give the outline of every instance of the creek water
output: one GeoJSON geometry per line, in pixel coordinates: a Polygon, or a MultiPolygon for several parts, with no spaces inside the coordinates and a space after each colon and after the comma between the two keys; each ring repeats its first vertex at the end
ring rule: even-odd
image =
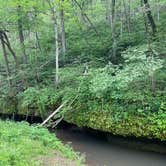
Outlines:
{"type": "MultiPolygon", "coordinates": [[[[58,137],[65,143],[67,143],[71,145],[74,149],[75,150],[84,154],[86,158],[86,162],[88,166],[166,166],[166,154],[162,154],[154,152],[143,151],[138,148],[140,147],[137,147],[137,149],[126,146],[123,146],[123,143],[118,143],[118,141],[112,141],[111,143],[111,139],[110,137],[109,142],[103,137],[100,136],[100,133],[94,135],[94,134],[80,130],[72,130],[68,128],[66,129],[57,129],[55,132],[58,137]]],[[[128,144],[130,144],[130,141],[128,141],[128,144]]],[[[124,138],[125,140],[128,138],[124,138]]],[[[115,139],[114,137],[113,140],[115,139]]]]}
{"type": "MultiPolygon", "coordinates": [[[[151,141],[144,141],[140,143],[137,139],[132,140],[128,138],[121,138],[113,136],[109,136],[109,141],[105,134],[98,132],[88,132],[90,131],[80,129],[76,127],[73,128],[73,125],[63,122],[58,129],[54,130],[50,130],[51,132],[55,132],[58,138],[62,140],[63,142],[72,145],[73,149],[85,155],[86,161],[87,166],[166,166],[166,143],[158,143],[156,147],[156,143],[151,143],[151,141]],[[140,150],[146,146],[148,143],[151,149],[162,152],[163,153],[159,153],[140,150]],[[132,145],[134,141],[134,146],[132,145]]],[[[28,117],[26,119],[30,123],[41,123],[42,119],[39,117],[28,117]]],[[[0,114],[1,119],[12,119],[12,115],[8,115],[0,114]]],[[[24,116],[17,115],[15,117],[15,121],[20,121],[25,120],[24,116]]]]}

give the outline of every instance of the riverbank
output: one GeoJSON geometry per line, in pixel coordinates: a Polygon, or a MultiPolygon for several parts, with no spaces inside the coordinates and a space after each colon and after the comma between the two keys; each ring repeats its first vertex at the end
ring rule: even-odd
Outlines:
{"type": "Polygon", "coordinates": [[[164,111],[162,113],[162,111],[155,113],[149,113],[148,116],[146,114],[137,112],[126,112],[106,111],[102,111],[96,110],[98,111],[88,110],[87,111],[81,110],[76,110],[72,112],[68,112],[65,117],[65,120],[69,123],[75,124],[76,125],[80,127],[86,127],[101,131],[110,133],[116,135],[120,135],[125,137],[130,136],[132,136],[140,138],[153,139],[157,139],[161,141],[166,141],[166,115],[164,111]]]}
{"type": "Polygon", "coordinates": [[[0,119],[0,165],[4,166],[8,165],[9,166],[37,166],[41,165],[46,166],[49,164],[49,166],[56,166],[62,165],[77,166],[83,165],[83,161],[81,157],[75,152],[74,152],[72,148],[66,145],[62,144],[60,140],[53,134],[49,133],[49,132],[46,128],[42,128],[38,126],[30,126],[28,123],[24,122],[20,122],[2,121],[0,119]]]}
{"type": "MultiPolygon", "coordinates": [[[[161,110],[157,112],[150,112],[128,111],[123,110],[121,111],[117,111],[115,110],[111,111],[112,106],[110,105],[108,108],[108,103],[106,106],[108,110],[108,112],[106,109],[102,110],[97,109],[91,110],[93,109],[84,109],[83,105],[80,106],[76,104],[72,107],[72,111],[70,110],[67,112],[65,114],[64,120],[69,123],[74,124],[80,127],[85,127],[90,128],[94,130],[98,130],[102,132],[106,132],[114,135],[118,135],[126,137],[132,137],[143,138],[153,140],[166,141],[166,115],[165,110],[161,110]]],[[[17,121],[21,120],[25,120],[31,123],[42,123],[42,119],[40,115],[39,114],[38,115],[36,110],[33,110],[37,116],[30,115],[28,116],[20,110],[15,114],[11,114],[10,112],[6,111],[0,111],[0,116],[5,119],[7,118],[12,119],[14,118],[17,121]]],[[[47,114],[46,118],[50,113],[48,114],[46,110],[45,111],[47,114]]],[[[95,105],[95,102],[90,104],[95,105]]]]}

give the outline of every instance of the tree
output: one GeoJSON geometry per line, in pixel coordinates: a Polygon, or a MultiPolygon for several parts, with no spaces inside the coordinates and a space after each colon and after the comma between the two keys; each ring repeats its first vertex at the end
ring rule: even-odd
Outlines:
{"type": "Polygon", "coordinates": [[[123,0],[124,11],[126,23],[127,29],[129,34],[131,32],[130,21],[130,0],[128,2],[128,9],[125,1],[126,0],[123,0]]]}
{"type": "Polygon", "coordinates": [[[114,60],[116,56],[116,43],[115,28],[115,0],[112,0],[112,4],[110,5],[112,5],[111,12],[111,24],[112,36],[112,40],[113,44],[112,46],[113,50],[112,48],[112,55],[114,60]]]}
{"type": "Polygon", "coordinates": [[[2,46],[3,54],[6,65],[6,75],[8,80],[8,84],[10,88],[11,86],[10,73],[9,63],[9,59],[8,58],[5,44],[4,39],[4,35],[3,31],[0,31],[0,38],[2,46]]]}
{"type": "Polygon", "coordinates": [[[19,4],[18,6],[18,10],[17,8],[18,14],[18,28],[20,43],[22,52],[23,62],[25,64],[29,63],[28,62],[28,58],[26,53],[24,41],[23,26],[23,22],[22,17],[23,17],[21,9],[22,8],[19,4]]]}
{"type": "Polygon", "coordinates": [[[106,5],[106,20],[108,20],[108,22],[111,26],[111,1],[109,0],[107,0],[105,1],[106,5]]]}
{"type": "Polygon", "coordinates": [[[62,48],[63,60],[65,58],[66,50],[66,36],[65,27],[64,12],[64,0],[60,0],[60,5],[61,3],[60,8],[60,14],[61,28],[61,32],[62,44],[62,48]]]}
{"type": "Polygon", "coordinates": [[[55,41],[55,60],[56,68],[55,81],[55,85],[58,86],[59,82],[59,42],[58,27],[57,16],[56,5],[53,3],[49,1],[51,0],[47,0],[48,3],[52,14],[53,25],[54,27],[54,31],[55,39],[54,37],[55,41]]]}
{"type": "Polygon", "coordinates": [[[152,16],[152,15],[149,3],[148,4],[148,0],[141,0],[141,3],[145,4],[144,5],[145,12],[147,16],[147,18],[152,30],[152,34],[154,37],[157,31],[156,25],[152,16]]]}

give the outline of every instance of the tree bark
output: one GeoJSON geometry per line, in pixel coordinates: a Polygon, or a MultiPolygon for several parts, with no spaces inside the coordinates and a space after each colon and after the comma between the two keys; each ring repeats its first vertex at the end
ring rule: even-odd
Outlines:
{"type": "Polygon", "coordinates": [[[111,26],[111,4],[110,0],[106,0],[106,19],[111,26]]]}
{"type": "Polygon", "coordinates": [[[56,9],[54,6],[53,11],[53,16],[54,26],[55,40],[55,58],[56,68],[55,81],[55,85],[58,85],[59,81],[59,44],[58,39],[59,41],[58,30],[57,20],[56,13],[56,9]]]}
{"type": "Polygon", "coordinates": [[[128,24],[129,28],[128,26],[129,32],[131,32],[131,0],[128,0],[128,24]]]}
{"type": "Polygon", "coordinates": [[[65,27],[64,12],[63,6],[64,0],[61,0],[61,8],[60,13],[61,27],[61,32],[62,44],[62,48],[63,60],[64,60],[66,52],[66,36],[65,27]]]}
{"type": "MultiPolygon", "coordinates": [[[[130,16],[128,16],[128,13],[125,0],[123,0],[124,11],[126,20],[126,24],[128,32],[129,34],[131,32],[130,23],[130,16]]],[[[129,0],[129,2],[130,2],[130,1],[129,0]]]]}
{"type": "Polygon", "coordinates": [[[64,107],[65,103],[62,104],[51,114],[45,119],[41,125],[42,127],[44,125],[53,117],[64,107]]]}
{"type": "Polygon", "coordinates": [[[94,0],[90,0],[90,3],[91,15],[93,18],[93,12],[94,4],[94,0]]]}
{"type": "Polygon", "coordinates": [[[3,32],[0,31],[0,36],[2,47],[3,54],[6,65],[6,75],[8,79],[9,88],[10,86],[11,88],[10,74],[9,61],[7,55],[7,53],[4,41],[4,37],[3,32]]]}
{"type": "Polygon", "coordinates": [[[38,9],[34,8],[35,14],[35,47],[37,52],[37,47],[39,49],[42,54],[42,50],[40,45],[38,33],[37,28],[37,23],[38,25],[37,20],[37,10],[38,9]]]}
{"type": "Polygon", "coordinates": [[[120,35],[122,38],[123,34],[123,6],[121,2],[120,16],[120,35]]]}
{"type": "Polygon", "coordinates": [[[57,18],[56,11],[57,13],[56,9],[55,4],[50,2],[50,0],[47,0],[48,3],[50,7],[52,14],[52,16],[54,27],[55,43],[55,59],[56,71],[55,78],[54,83],[55,81],[55,86],[58,86],[59,82],[59,40],[58,29],[57,18]]]}
{"type": "Polygon", "coordinates": [[[113,59],[115,59],[116,55],[116,43],[115,28],[115,0],[112,0],[111,16],[111,23],[112,27],[111,25],[112,35],[113,48],[112,51],[113,59]]]}
{"type": "Polygon", "coordinates": [[[28,60],[25,48],[24,39],[23,28],[22,24],[22,20],[21,16],[22,18],[21,13],[21,6],[18,6],[18,28],[20,43],[22,52],[23,56],[22,54],[23,59],[23,63],[26,64],[28,63],[28,60]]]}
{"type": "Polygon", "coordinates": [[[11,46],[10,42],[6,33],[4,32],[3,31],[4,40],[7,40],[5,41],[4,42],[8,48],[12,55],[14,59],[16,65],[16,69],[18,69],[19,65],[18,59],[14,51],[11,46]]]}
{"type": "Polygon", "coordinates": [[[160,18],[160,5],[159,1],[161,0],[157,0],[157,19],[159,22],[160,18]]]}
{"type": "Polygon", "coordinates": [[[152,34],[154,37],[157,31],[156,25],[153,18],[150,8],[150,6],[148,2],[148,0],[143,0],[144,5],[146,14],[148,19],[148,21],[151,27],[152,31],[152,34]]]}

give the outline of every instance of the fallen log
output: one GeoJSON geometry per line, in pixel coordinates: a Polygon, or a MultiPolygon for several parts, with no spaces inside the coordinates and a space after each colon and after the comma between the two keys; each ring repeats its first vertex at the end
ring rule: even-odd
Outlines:
{"type": "Polygon", "coordinates": [[[64,103],[60,105],[53,113],[49,115],[47,119],[46,118],[40,126],[43,126],[44,125],[53,117],[64,107],[65,103],[64,103]]]}
{"type": "Polygon", "coordinates": [[[57,120],[52,124],[52,128],[54,128],[63,120],[64,116],[61,117],[61,118],[57,120]]]}

